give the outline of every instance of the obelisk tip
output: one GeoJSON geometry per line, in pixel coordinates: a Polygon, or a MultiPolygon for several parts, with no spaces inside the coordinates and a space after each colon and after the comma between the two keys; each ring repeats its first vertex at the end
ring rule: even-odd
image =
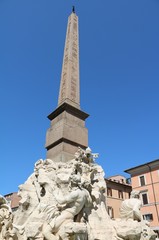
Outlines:
{"type": "Polygon", "coordinates": [[[72,12],[75,13],[75,6],[72,7],[72,12]]]}

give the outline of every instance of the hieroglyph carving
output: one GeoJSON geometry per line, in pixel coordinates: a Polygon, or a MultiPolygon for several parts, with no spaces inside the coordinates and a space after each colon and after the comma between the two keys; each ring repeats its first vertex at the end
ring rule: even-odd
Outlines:
{"type": "Polygon", "coordinates": [[[67,32],[66,36],[64,53],[62,70],[61,77],[60,91],[59,94],[58,105],[62,104],[64,102],[74,103],[78,106],[80,105],[79,86],[79,52],[78,31],[78,18],[76,14],[72,13],[69,17],[68,21],[67,32]]]}

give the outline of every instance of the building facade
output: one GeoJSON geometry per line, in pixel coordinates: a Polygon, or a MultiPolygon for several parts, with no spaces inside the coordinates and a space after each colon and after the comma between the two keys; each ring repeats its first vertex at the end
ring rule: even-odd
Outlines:
{"type": "Polygon", "coordinates": [[[111,218],[119,218],[120,216],[120,207],[123,200],[128,199],[129,199],[132,188],[130,184],[128,183],[127,182],[125,177],[120,175],[116,175],[105,179],[106,180],[107,188],[107,196],[106,201],[107,209],[108,213],[111,218]]]}
{"type": "Polygon", "coordinates": [[[131,168],[124,171],[132,176],[131,177],[132,190],[137,190],[140,192],[140,196],[142,203],[141,211],[144,219],[150,222],[150,224],[151,228],[157,232],[159,237],[159,159],[153,161],[131,168]]]}
{"type": "Polygon", "coordinates": [[[4,196],[10,205],[13,212],[17,210],[19,205],[19,202],[21,198],[17,195],[17,192],[13,192],[15,193],[11,193],[4,195],[4,196]]]}

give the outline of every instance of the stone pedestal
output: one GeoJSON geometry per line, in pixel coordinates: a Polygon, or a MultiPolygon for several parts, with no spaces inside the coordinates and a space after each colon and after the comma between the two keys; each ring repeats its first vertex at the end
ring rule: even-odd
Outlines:
{"type": "Polygon", "coordinates": [[[88,131],[86,127],[85,126],[85,120],[88,116],[89,115],[80,110],[66,103],[64,103],[48,116],[48,117],[51,122],[51,127],[48,129],[46,137],[46,144],[45,146],[47,150],[47,158],[54,160],[56,162],[64,162],[68,161],[73,158],[74,158],[74,154],[79,146],[84,149],[88,146],[88,131]]]}

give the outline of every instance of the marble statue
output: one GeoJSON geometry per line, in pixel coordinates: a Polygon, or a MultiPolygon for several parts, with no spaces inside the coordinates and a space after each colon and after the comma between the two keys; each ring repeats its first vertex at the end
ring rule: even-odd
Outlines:
{"type": "Polygon", "coordinates": [[[13,240],[11,239],[15,240],[17,239],[16,235],[13,229],[13,218],[12,211],[10,207],[10,206],[7,201],[4,197],[0,195],[0,239],[13,240]]]}
{"type": "Polygon", "coordinates": [[[74,222],[74,218],[81,212],[84,207],[84,206],[88,206],[92,201],[89,193],[85,188],[81,187],[81,180],[80,175],[74,174],[70,177],[70,190],[68,194],[67,195],[63,195],[59,188],[57,192],[54,192],[54,195],[57,202],[57,206],[58,210],[56,212],[56,217],[52,219],[47,223],[43,226],[43,234],[46,239],[47,240],[52,240],[57,238],[53,236],[58,232],[62,240],[63,238],[64,240],[69,239],[67,235],[68,235],[67,232],[63,231],[63,226],[67,226],[65,225],[69,223],[69,224],[74,222]]]}
{"type": "Polygon", "coordinates": [[[134,191],[131,192],[130,199],[127,199],[122,202],[120,210],[120,215],[122,219],[131,219],[136,220],[140,222],[142,220],[142,216],[140,211],[141,205],[142,204],[140,198],[139,200],[140,194],[139,196],[139,191],[134,190],[134,191]]]}
{"type": "Polygon", "coordinates": [[[155,235],[146,222],[142,218],[140,211],[141,203],[138,192],[132,192],[130,199],[123,201],[120,211],[121,215],[121,219],[111,220],[107,212],[106,201],[106,185],[103,168],[94,161],[98,154],[93,154],[90,148],[84,150],[79,147],[73,159],[68,162],[63,162],[57,163],[50,159],[39,159],[35,164],[34,171],[26,181],[20,185],[18,194],[21,198],[18,210],[12,214],[11,209],[5,198],[0,195],[0,240],[151,240],[155,239],[155,235]]]}
{"type": "Polygon", "coordinates": [[[137,240],[137,239],[141,240],[145,239],[156,239],[156,236],[154,232],[150,229],[148,221],[143,220],[140,210],[141,206],[140,194],[139,191],[133,190],[130,195],[130,199],[125,199],[122,203],[120,209],[120,216],[121,218],[115,221],[115,226],[117,234],[117,236],[124,240],[131,239],[137,240]]]}

